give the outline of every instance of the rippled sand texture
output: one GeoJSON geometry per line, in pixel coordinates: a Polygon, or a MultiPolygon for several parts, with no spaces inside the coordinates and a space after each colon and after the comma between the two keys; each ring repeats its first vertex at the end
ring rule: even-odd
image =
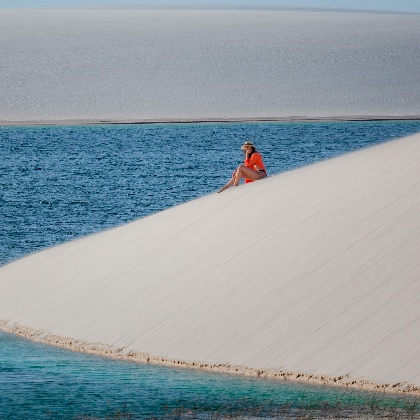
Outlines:
{"type": "Polygon", "coordinates": [[[405,392],[420,393],[420,170],[420,133],[413,136],[343,156],[197,199],[114,229],[43,251],[0,268],[0,328],[78,350],[143,361],[268,376],[405,392]]]}
{"type": "Polygon", "coordinates": [[[266,117],[271,118],[298,116],[322,117],[337,116],[385,116],[418,115],[420,107],[420,53],[420,16],[379,14],[268,11],[140,10],[39,11],[0,11],[0,93],[0,121],[99,119],[124,120],[216,118],[220,119],[266,117]]]}

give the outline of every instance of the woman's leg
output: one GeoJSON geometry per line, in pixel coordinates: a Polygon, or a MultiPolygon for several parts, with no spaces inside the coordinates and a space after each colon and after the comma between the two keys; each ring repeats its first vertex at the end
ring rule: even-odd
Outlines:
{"type": "Polygon", "coordinates": [[[232,177],[231,178],[226,185],[225,185],[217,192],[220,193],[232,186],[234,182],[237,170],[235,169],[236,170],[232,173],[232,177]]]}
{"type": "Polygon", "coordinates": [[[221,188],[218,192],[219,193],[220,193],[232,186],[234,183],[234,178],[232,177],[228,182],[228,183],[221,188]]]}
{"type": "Polygon", "coordinates": [[[241,178],[243,178],[250,179],[254,181],[259,180],[267,176],[265,172],[260,171],[260,172],[256,171],[251,168],[244,165],[241,165],[237,168],[236,173],[233,185],[237,186],[238,185],[241,178]]]}

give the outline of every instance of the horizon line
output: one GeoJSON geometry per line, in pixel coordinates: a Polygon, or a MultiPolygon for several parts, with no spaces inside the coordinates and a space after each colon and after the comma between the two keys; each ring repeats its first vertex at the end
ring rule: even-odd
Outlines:
{"type": "Polygon", "coordinates": [[[33,11],[38,10],[42,11],[53,10],[63,11],[68,10],[74,11],[79,10],[238,10],[261,11],[285,11],[308,12],[346,13],[360,13],[391,14],[420,15],[420,12],[410,11],[387,10],[354,8],[338,8],[294,6],[266,5],[262,4],[249,5],[243,4],[232,5],[226,4],[172,4],[174,5],[161,3],[162,4],[114,5],[97,5],[77,6],[73,7],[69,6],[37,7],[0,7],[0,12],[5,11],[33,11]]]}
{"type": "Polygon", "coordinates": [[[314,116],[261,117],[213,118],[147,118],[143,119],[127,118],[92,118],[82,119],[78,118],[72,119],[44,119],[22,120],[0,120],[0,127],[19,126],[58,126],[63,125],[67,126],[84,125],[116,125],[120,124],[125,125],[131,124],[135,125],[146,124],[194,124],[217,123],[253,123],[276,122],[353,122],[386,121],[415,121],[420,120],[420,115],[414,115],[396,116],[390,115],[386,116],[374,115],[335,116],[318,117],[314,116]]]}

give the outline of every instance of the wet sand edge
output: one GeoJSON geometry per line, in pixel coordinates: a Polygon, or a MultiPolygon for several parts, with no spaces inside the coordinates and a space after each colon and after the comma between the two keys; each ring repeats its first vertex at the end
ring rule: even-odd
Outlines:
{"type": "Polygon", "coordinates": [[[420,387],[406,382],[392,384],[388,383],[380,384],[365,379],[354,377],[350,374],[334,376],[292,372],[283,370],[264,370],[243,366],[239,366],[228,363],[216,364],[179,360],[129,350],[125,347],[116,347],[101,343],[91,343],[83,340],[51,334],[43,330],[38,330],[5,320],[0,320],[0,330],[37,342],[74,351],[108,358],[162,366],[183,368],[236,375],[256,377],[273,380],[283,380],[352,389],[385,393],[400,394],[411,396],[420,396],[420,387]]]}

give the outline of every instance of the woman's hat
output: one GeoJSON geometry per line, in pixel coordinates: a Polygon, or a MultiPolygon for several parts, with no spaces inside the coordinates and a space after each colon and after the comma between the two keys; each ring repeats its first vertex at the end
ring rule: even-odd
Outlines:
{"type": "Polygon", "coordinates": [[[244,150],[246,146],[250,146],[255,147],[253,143],[252,142],[247,140],[242,146],[241,149],[244,150]]]}

